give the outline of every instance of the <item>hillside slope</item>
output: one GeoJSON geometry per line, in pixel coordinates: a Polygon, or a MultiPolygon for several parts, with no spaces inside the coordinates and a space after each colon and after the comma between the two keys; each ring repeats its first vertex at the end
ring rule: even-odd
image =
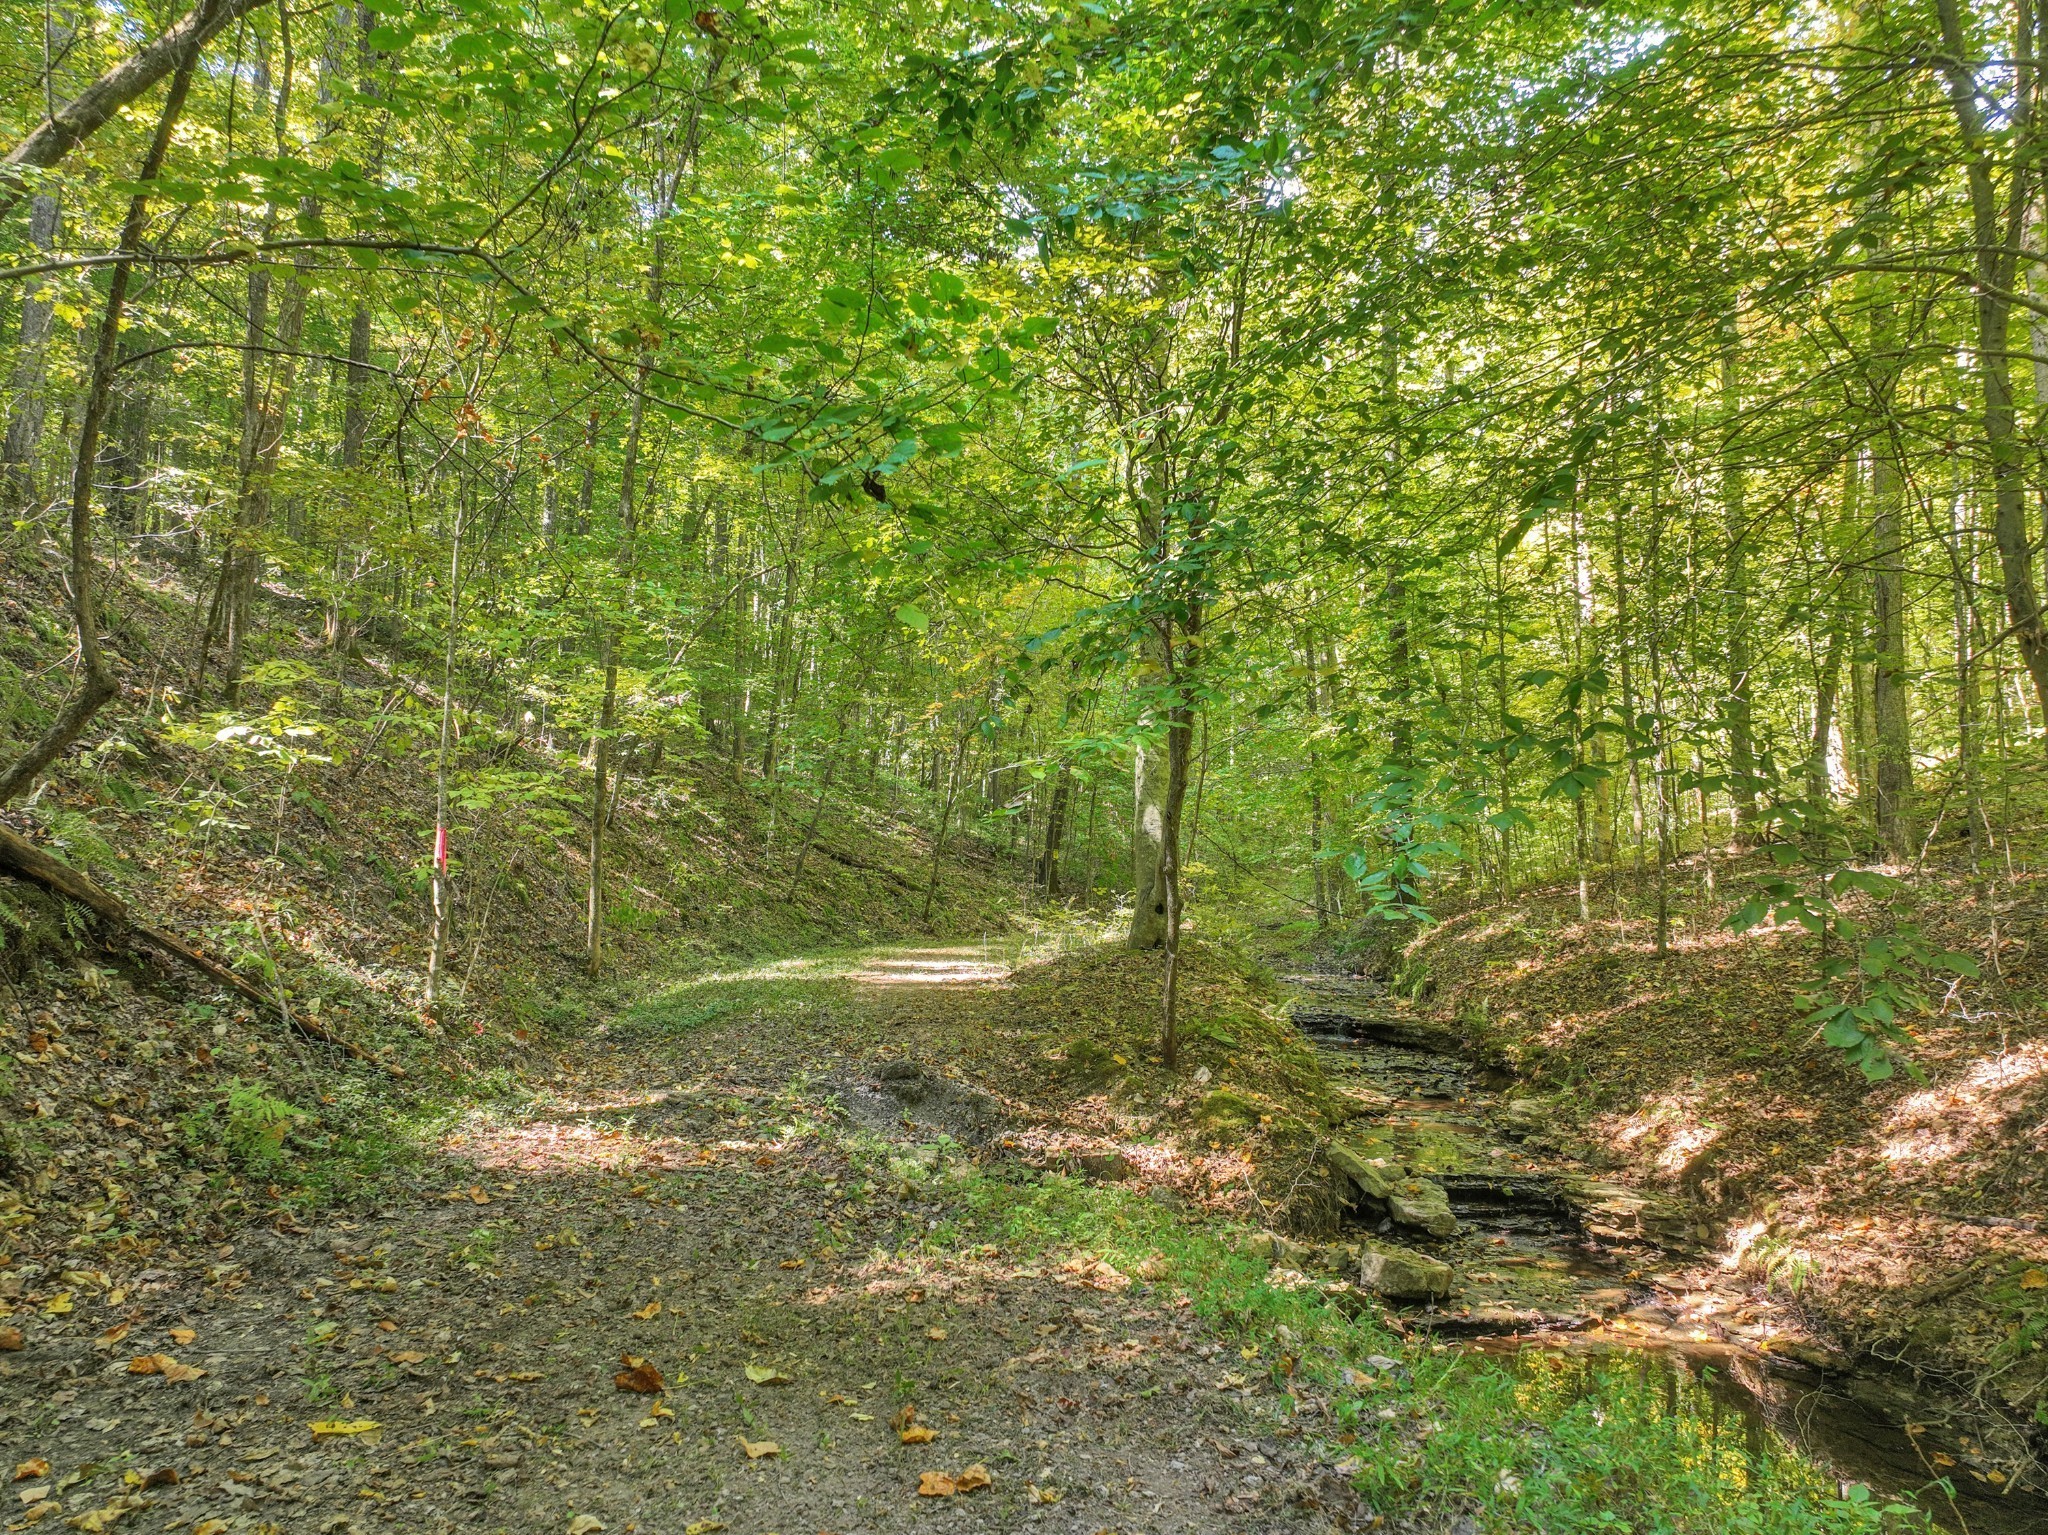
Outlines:
{"type": "MultiPolygon", "coordinates": [[[[0,1285],[19,1294],[36,1266],[93,1272],[108,1252],[166,1262],[257,1217],[283,1222],[390,1170],[435,1116],[546,1074],[570,1029],[662,976],[719,956],[918,935],[978,935],[1004,927],[1014,887],[968,836],[942,866],[930,924],[920,919],[931,869],[930,820],[892,784],[873,783],[825,802],[671,752],[632,758],[612,815],[606,976],[586,976],[582,935],[589,778],[568,738],[549,739],[483,678],[457,679],[450,823],[455,895],[440,1008],[423,1009],[439,702],[437,658],[358,648],[339,656],[322,646],[318,612],[285,592],[266,593],[271,628],[233,711],[187,705],[199,596],[177,566],[136,565],[118,573],[107,598],[110,653],[124,690],[78,751],[1,821],[124,899],[135,912],[230,965],[280,1006],[257,1006],[26,881],[0,878],[0,1257],[15,1266],[0,1285]],[[362,1059],[305,1035],[328,1032],[362,1059]]],[[[56,556],[16,543],[0,555],[0,754],[43,725],[69,683],[56,556]]]]}

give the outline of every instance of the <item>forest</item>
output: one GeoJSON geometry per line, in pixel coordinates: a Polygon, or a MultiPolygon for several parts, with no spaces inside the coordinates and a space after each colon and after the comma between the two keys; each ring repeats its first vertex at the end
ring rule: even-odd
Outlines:
{"type": "MultiPolygon", "coordinates": [[[[1761,1531],[2041,1528],[2048,1519],[2048,594],[2048,21],[2030,1],[917,0],[900,7],[658,0],[0,0],[0,1113],[0,1398],[29,1522],[289,1529],[391,1462],[321,1529],[902,1529],[942,1502],[994,1529],[1303,1529],[1761,1531]],[[598,1349],[592,1412],[474,1399],[468,1448],[449,1449],[462,1337],[383,1313],[357,1378],[325,1369],[389,1283],[440,1286],[483,1319],[524,1284],[501,1247],[638,1332],[598,1349]],[[1185,1369],[1157,1439],[1124,1427],[1103,1344],[1146,1305],[1185,1369]],[[840,1375],[740,1292],[771,1253],[794,1297],[845,1267],[840,1375]],[[210,1495],[184,1460],[226,1462],[241,1441],[286,1434],[303,1488],[210,1495]],[[82,1418],[126,1369],[164,1392],[158,1450],[82,1418]],[[832,1461],[856,1381],[898,1376],[882,1459],[832,1461]],[[1082,1383],[990,1405],[946,1397],[1025,1359],[1082,1383]],[[413,1210],[440,1242],[412,1280],[364,1224],[413,1210]],[[745,1360],[737,1418],[682,1385],[745,1360]],[[971,1437],[990,1422],[963,1471],[883,1462],[971,1437]],[[239,1365],[130,1348],[195,1330],[239,1365]],[[1879,1452],[1811,1428],[1852,1400],[1879,1452]]],[[[574,1349],[520,1315],[465,1345],[508,1385],[499,1353],[574,1349]]]]}

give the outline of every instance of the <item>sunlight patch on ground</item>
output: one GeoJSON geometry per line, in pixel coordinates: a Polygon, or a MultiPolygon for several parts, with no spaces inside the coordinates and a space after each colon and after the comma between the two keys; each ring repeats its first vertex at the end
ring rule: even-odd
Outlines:
{"type": "Polygon", "coordinates": [[[2048,1076],[2048,1043],[2036,1042],[1976,1061],[1957,1080],[1911,1094],[1900,1102],[1882,1127],[1885,1139],[1881,1155],[1890,1163],[1930,1164],[1955,1158],[1977,1140],[1996,1133],[2020,1106],[2020,1090],[2048,1076]]]}
{"type": "Polygon", "coordinates": [[[995,945],[972,945],[948,948],[878,950],[866,956],[858,968],[848,972],[847,978],[862,985],[955,985],[988,983],[1006,978],[1013,968],[1014,956],[995,945]]]}

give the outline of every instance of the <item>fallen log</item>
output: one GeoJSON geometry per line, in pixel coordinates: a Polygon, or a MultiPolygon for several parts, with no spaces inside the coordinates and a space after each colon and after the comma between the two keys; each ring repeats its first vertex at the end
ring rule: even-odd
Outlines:
{"type": "Polygon", "coordinates": [[[166,930],[139,919],[121,899],[4,826],[0,826],[0,871],[28,880],[89,909],[120,930],[134,935],[265,1008],[276,1008],[295,1031],[317,1042],[345,1050],[355,1059],[374,1060],[356,1044],[340,1039],[315,1021],[293,1014],[278,997],[269,995],[236,972],[166,930]]]}

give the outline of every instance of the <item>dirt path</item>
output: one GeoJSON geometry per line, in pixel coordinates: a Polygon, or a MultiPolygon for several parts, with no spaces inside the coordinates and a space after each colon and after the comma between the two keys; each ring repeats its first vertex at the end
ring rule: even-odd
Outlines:
{"type": "Polygon", "coordinates": [[[557,1093],[516,1117],[478,1118],[445,1141],[407,1196],[309,1231],[246,1233],[201,1273],[148,1272],[41,1328],[25,1351],[0,1357],[0,1439],[24,1470],[8,1497],[8,1528],[332,1532],[390,1529],[796,1535],[913,1529],[1244,1532],[1342,1527],[1357,1511],[1345,1483],[1282,1416],[1266,1372],[1209,1338],[1175,1294],[1092,1263],[1007,1251],[960,1227],[962,1192],[1000,1157],[970,1145],[990,1124],[974,1097],[878,1055],[895,996],[986,978],[988,955],[896,952],[692,1029],[594,1039],[557,1093]]]}

